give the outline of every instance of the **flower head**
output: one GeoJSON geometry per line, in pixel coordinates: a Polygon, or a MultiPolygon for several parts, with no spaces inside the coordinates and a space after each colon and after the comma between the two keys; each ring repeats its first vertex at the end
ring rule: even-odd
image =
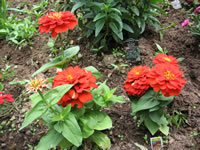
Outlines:
{"type": "Polygon", "coordinates": [[[0,74],[0,78],[4,75],[0,74]]]}
{"type": "Polygon", "coordinates": [[[39,89],[41,92],[43,87],[47,87],[48,85],[48,84],[44,83],[48,81],[41,78],[37,79],[39,78],[34,78],[36,79],[31,79],[28,87],[28,91],[31,92],[36,92],[36,94],[39,89]]]}
{"type": "Polygon", "coordinates": [[[59,100],[57,104],[61,104],[64,107],[69,104],[73,107],[74,107],[76,103],[78,106],[76,107],[80,108],[84,105],[82,104],[85,103],[89,101],[93,98],[91,93],[88,91],[92,88],[97,88],[96,82],[96,78],[94,77],[90,71],[86,71],[85,69],[80,68],[77,66],[75,67],[70,67],[63,71],[59,72],[53,80],[53,88],[65,84],[73,84],[73,87],[59,100]]]}
{"type": "Polygon", "coordinates": [[[188,25],[189,21],[190,23],[189,19],[185,19],[187,20],[184,20],[184,23],[183,21],[181,25],[182,27],[183,28],[188,25]]]}
{"type": "Polygon", "coordinates": [[[169,55],[159,53],[153,60],[153,63],[156,64],[166,63],[175,64],[173,65],[178,66],[177,62],[178,64],[178,62],[176,58],[172,56],[167,56],[169,55]]]}
{"type": "Polygon", "coordinates": [[[196,14],[199,12],[200,8],[200,6],[198,6],[194,11],[195,15],[196,14]]]}
{"type": "Polygon", "coordinates": [[[177,67],[172,64],[166,63],[162,63],[164,64],[158,64],[152,68],[152,69],[148,75],[148,82],[150,85],[154,90],[154,91],[158,91],[161,90],[161,92],[164,96],[168,97],[169,96],[177,96],[181,91],[181,90],[184,86],[186,82],[182,77],[182,76],[184,72],[180,71],[178,67],[177,67]]]}
{"type": "Polygon", "coordinates": [[[147,91],[150,86],[149,85],[147,82],[147,75],[150,71],[150,69],[148,67],[144,66],[137,66],[133,68],[128,72],[128,76],[125,82],[124,83],[124,89],[127,93],[129,95],[140,97],[147,91]]]}
{"type": "Polygon", "coordinates": [[[64,11],[66,12],[51,12],[47,15],[40,17],[38,23],[42,23],[41,24],[39,27],[40,33],[44,33],[43,32],[47,33],[51,31],[51,35],[52,37],[56,37],[58,33],[65,32],[69,29],[74,29],[74,27],[78,24],[76,19],[74,15],[74,14],[69,11],[64,11]]]}
{"type": "Polygon", "coordinates": [[[0,104],[3,104],[4,100],[7,100],[9,102],[13,102],[15,100],[11,97],[14,95],[7,94],[3,95],[3,91],[0,91],[0,104]]]}

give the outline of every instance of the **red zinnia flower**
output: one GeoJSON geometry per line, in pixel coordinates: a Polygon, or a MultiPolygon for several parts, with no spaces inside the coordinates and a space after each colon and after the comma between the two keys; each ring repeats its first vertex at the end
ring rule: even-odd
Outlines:
{"type": "Polygon", "coordinates": [[[6,94],[4,96],[2,91],[0,91],[0,104],[3,104],[4,100],[6,100],[10,102],[13,102],[15,100],[11,97],[14,95],[6,94]]]}
{"type": "Polygon", "coordinates": [[[69,11],[64,11],[66,12],[51,12],[47,15],[40,17],[38,23],[42,23],[41,24],[39,27],[40,33],[46,32],[47,34],[50,30],[51,31],[51,35],[52,37],[56,37],[58,33],[65,32],[69,29],[74,29],[74,27],[78,24],[76,19],[74,15],[74,14],[69,11]]]}
{"type": "Polygon", "coordinates": [[[128,72],[128,76],[125,82],[124,81],[125,86],[124,84],[124,89],[127,93],[129,95],[141,97],[148,89],[150,87],[148,83],[147,82],[147,74],[149,73],[150,69],[148,67],[144,66],[137,66],[133,68],[128,72]]]}
{"type": "Polygon", "coordinates": [[[153,60],[154,65],[155,64],[168,63],[173,64],[178,67],[178,63],[177,65],[178,62],[176,58],[172,56],[167,56],[169,55],[159,53],[153,60]]]}
{"type": "Polygon", "coordinates": [[[86,71],[85,69],[82,69],[77,66],[75,67],[70,67],[63,71],[58,73],[54,79],[53,80],[53,88],[65,84],[73,84],[74,86],[59,100],[57,104],[61,104],[64,107],[69,104],[71,104],[72,108],[76,103],[78,106],[78,108],[80,108],[84,105],[82,104],[85,103],[89,101],[93,98],[91,93],[89,91],[92,87],[95,88],[97,88],[96,81],[96,77],[94,77],[90,71],[86,71]]]}
{"type": "Polygon", "coordinates": [[[148,81],[150,85],[154,90],[154,91],[158,91],[161,90],[161,92],[164,96],[169,97],[167,96],[172,96],[176,95],[177,96],[181,91],[181,90],[184,86],[186,82],[182,77],[182,74],[185,72],[178,70],[180,69],[173,65],[168,63],[163,63],[165,64],[158,64],[154,67],[153,67],[148,76],[148,81]]]}
{"type": "Polygon", "coordinates": [[[1,73],[0,75],[0,79],[2,77],[1,73]]]}

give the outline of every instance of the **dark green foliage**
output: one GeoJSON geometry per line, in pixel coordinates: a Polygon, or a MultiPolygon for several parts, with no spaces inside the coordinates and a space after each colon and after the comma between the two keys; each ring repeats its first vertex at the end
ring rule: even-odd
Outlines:
{"type": "Polygon", "coordinates": [[[160,24],[159,20],[154,16],[160,16],[160,14],[156,12],[157,10],[164,14],[165,14],[163,10],[159,8],[156,3],[163,0],[137,0],[133,1],[127,0],[87,0],[70,0],[75,3],[71,11],[76,13],[79,17],[79,27],[84,30],[84,37],[95,36],[93,43],[95,46],[98,42],[98,46],[102,46],[106,49],[108,49],[107,45],[115,40],[116,42],[122,44],[123,39],[130,37],[134,38],[138,38],[144,31],[147,23],[152,26],[158,31],[158,24],[160,24]]]}

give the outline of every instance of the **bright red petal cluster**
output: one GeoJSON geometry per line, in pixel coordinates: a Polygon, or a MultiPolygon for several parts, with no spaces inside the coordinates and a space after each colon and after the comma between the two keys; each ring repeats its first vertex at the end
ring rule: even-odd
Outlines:
{"type": "Polygon", "coordinates": [[[150,85],[154,90],[154,91],[158,91],[161,90],[161,93],[165,96],[167,97],[172,96],[177,96],[181,91],[181,90],[184,86],[186,82],[182,77],[182,76],[184,72],[180,71],[178,67],[177,67],[172,64],[166,63],[162,63],[164,64],[158,64],[152,68],[152,69],[148,75],[148,81],[150,85]]]}
{"type": "Polygon", "coordinates": [[[128,72],[128,76],[125,82],[124,81],[125,86],[124,84],[124,89],[127,93],[129,95],[140,97],[147,91],[150,86],[147,81],[147,74],[149,74],[150,70],[148,67],[144,66],[137,66],[133,68],[129,71],[131,72],[128,72]]]}
{"type": "Polygon", "coordinates": [[[4,100],[6,100],[10,102],[13,102],[15,100],[11,97],[14,95],[6,94],[4,96],[2,91],[0,91],[0,104],[3,104],[4,100]]]}
{"type": "Polygon", "coordinates": [[[74,28],[78,23],[74,15],[74,14],[69,11],[64,11],[66,12],[51,12],[47,15],[40,17],[38,23],[42,23],[41,24],[39,27],[40,33],[44,33],[43,32],[47,33],[51,31],[51,35],[52,37],[56,37],[58,33],[65,32],[69,29],[74,29],[74,28]]]}
{"type": "Polygon", "coordinates": [[[91,93],[88,91],[92,88],[97,88],[96,81],[96,77],[93,76],[91,72],[84,69],[80,68],[77,66],[75,67],[70,67],[63,71],[58,73],[54,79],[53,80],[53,88],[65,84],[73,84],[74,86],[59,100],[57,104],[61,104],[64,107],[66,107],[66,105],[71,104],[71,105],[73,108],[76,103],[78,105],[77,108],[81,108],[83,105],[83,103],[85,103],[89,101],[93,98],[91,93]]]}
{"type": "Polygon", "coordinates": [[[169,55],[159,53],[153,60],[154,65],[155,64],[168,63],[176,65],[178,68],[178,63],[177,65],[178,62],[176,58],[172,56],[167,56],[169,55]]]}

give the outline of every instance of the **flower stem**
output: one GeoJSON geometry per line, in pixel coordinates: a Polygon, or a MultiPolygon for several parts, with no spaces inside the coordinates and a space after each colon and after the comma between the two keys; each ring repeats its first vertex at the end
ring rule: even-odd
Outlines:
{"type": "Polygon", "coordinates": [[[39,90],[38,91],[38,92],[40,96],[44,102],[48,107],[49,109],[50,107],[50,109],[53,113],[57,115],[57,113],[49,104],[44,97],[42,92],[39,90]]]}

